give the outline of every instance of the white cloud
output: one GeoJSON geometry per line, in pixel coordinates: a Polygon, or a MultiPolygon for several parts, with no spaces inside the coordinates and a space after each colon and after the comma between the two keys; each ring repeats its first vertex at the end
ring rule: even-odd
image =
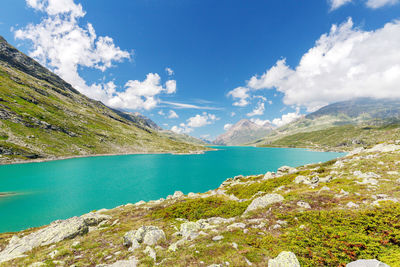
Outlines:
{"type": "Polygon", "coordinates": [[[179,134],[187,134],[193,131],[193,129],[192,128],[184,127],[174,126],[171,128],[171,132],[172,131],[179,134]]]}
{"type": "Polygon", "coordinates": [[[233,117],[237,114],[235,112],[231,112],[230,116],[233,117]]]}
{"type": "Polygon", "coordinates": [[[177,118],[179,118],[178,114],[173,110],[170,110],[169,113],[168,118],[172,119],[177,118]]]}
{"type": "Polygon", "coordinates": [[[187,126],[195,128],[200,127],[202,127],[206,125],[211,124],[216,120],[218,120],[218,118],[213,114],[211,114],[204,112],[202,114],[198,114],[193,117],[189,118],[187,121],[187,126]]]}
{"type": "Polygon", "coordinates": [[[158,114],[162,116],[165,116],[165,112],[164,114],[163,110],[159,110],[161,111],[158,111],[158,114]]]}
{"type": "Polygon", "coordinates": [[[340,7],[353,1],[354,0],[328,0],[329,4],[330,2],[331,10],[334,10],[340,7]]]}
{"type": "Polygon", "coordinates": [[[234,125],[229,123],[224,125],[224,130],[226,131],[230,129],[230,128],[234,125]]]}
{"type": "Polygon", "coordinates": [[[252,119],[249,120],[256,124],[260,126],[265,126],[271,124],[271,121],[269,120],[262,120],[257,118],[257,119],[252,118],[252,119]]]}
{"type": "Polygon", "coordinates": [[[132,80],[126,82],[124,91],[117,91],[114,81],[89,84],[80,76],[78,70],[82,67],[98,69],[103,72],[112,67],[114,62],[119,62],[131,58],[131,54],[115,45],[113,39],[107,36],[97,36],[94,27],[89,23],[83,27],[78,23],[78,19],[86,16],[81,4],[75,4],[73,0],[27,0],[27,5],[39,11],[45,12],[47,16],[38,24],[31,24],[14,32],[16,38],[23,40],[32,40],[33,46],[30,55],[52,70],[84,94],[115,108],[136,109],[152,109],[160,102],[157,96],[161,94],[171,94],[176,92],[176,80],[168,80],[163,87],[158,74],[149,73],[144,81],[132,80]]]}
{"type": "Polygon", "coordinates": [[[386,98],[400,98],[399,86],[400,82],[400,21],[388,23],[382,28],[372,31],[364,31],[353,27],[351,18],[345,23],[339,26],[333,25],[330,32],[322,35],[316,43],[301,59],[299,64],[295,69],[291,69],[284,60],[279,60],[275,66],[268,70],[261,77],[253,76],[247,84],[253,90],[274,88],[284,94],[283,100],[286,105],[305,106],[309,112],[333,102],[359,97],[386,98]]]}
{"type": "Polygon", "coordinates": [[[263,102],[259,102],[252,112],[248,113],[247,112],[247,116],[251,117],[254,116],[263,115],[265,110],[265,104],[263,102]]]}
{"type": "Polygon", "coordinates": [[[368,7],[374,9],[380,8],[386,6],[391,6],[399,3],[400,1],[398,0],[367,0],[366,4],[367,6],[368,7]]]}
{"type": "Polygon", "coordinates": [[[173,106],[178,109],[192,109],[209,110],[221,110],[222,108],[206,106],[201,106],[189,104],[184,103],[180,103],[167,101],[161,101],[161,103],[162,103],[173,106]]]}
{"type": "Polygon", "coordinates": [[[236,106],[243,107],[248,105],[249,103],[248,98],[250,98],[250,95],[248,94],[249,90],[249,88],[243,87],[238,87],[227,93],[228,96],[232,96],[233,99],[238,99],[238,101],[234,102],[233,105],[236,106]]]}
{"type": "Polygon", "coordinates": [[[170,68],[168,67],[166,68],[165,69],[166,73],[170,76],[174,75],[174,71],[170,68]]]}
{"type": "Polygon", "coordinates": [[[198,114],[194,116],[187,119],[187,123],[180,123],[179,126],[173,126],[170,131],[173,131],[177,133],[189,133],[193,131],[193,128],[197,128],[202,127],[209,124],[211,124],[215,121],[220,119],[215,116],[217,115],[206,113],[208,112],[203,112],[202,114],[198,114]]]}
{"type": "Polygon", "coordinates": [[[299,114],[299,112],[297,111],[295,112],[293,112],[282,115],[282,117],[280,118],[276,118],[272,121],[272,125],[273,124],[279,127],[285,125],[298,119],[302,117],[304,115],[299,114]]]}

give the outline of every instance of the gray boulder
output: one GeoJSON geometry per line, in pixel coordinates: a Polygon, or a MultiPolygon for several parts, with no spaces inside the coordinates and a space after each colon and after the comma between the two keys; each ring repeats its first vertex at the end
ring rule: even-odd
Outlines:
{"type": "Polygon", "coordinates": [[[390,267],[390,266],[375,259],[371,259],[367,260],[363,259],[359,259],[361,260],[354,261],[350,263],[347,264],[346,267],[390,267]]]}
{"type": "Polygon", "coordinates": [[[111,264],[104,264],[98,265],[95,267],[136,267],[138,263],[137,259],[133,257],[127,260],[121,260],[111,264]]]}
{"type": "Polygon", "coordinates": [[[24,253],[28,252],[34,248],[59,242],[66,239],[71,239],[77,236],[86,234],[89,230],[89,226],[94,226],[104,220],[111,218],[110,216],[94,213],[90,213],[79,217],[73,217],[66,220],[60,220],[52,222],[49,226],[32,233],[21,238],[14,236],[11,239],[9,243],[0,253],[0,263],[5,262],[20,257],[25,257],[24,253]]]}
{"type": "Polygon", "coordinates": [[[281,195],[277,194],[267,194],[265,195],[257,198],[253,200],[244,213],[246,214],[247,213],[254,210],[261,208],[263,208],[275,203],[282,202],[284,199],[281,195]]]}
{"type": "Polygon", "coordinates": [[[300,267],[300,264],[294,253],[285,251],[283,251],[274,259],[270,259],[268,262],[268,267],[300,267]]]}
{"type": "Polygon", "coordinates": [[[124,245],[129,247],[133,245],[136,246],[139,244],[153,245],[157,244],[160,240],[165,239],[165,235],[164,231],[155,226],[143,226],[139,228],[139,229],[127,232],[124,236],[123,239],[123,243],[124,245]]]}

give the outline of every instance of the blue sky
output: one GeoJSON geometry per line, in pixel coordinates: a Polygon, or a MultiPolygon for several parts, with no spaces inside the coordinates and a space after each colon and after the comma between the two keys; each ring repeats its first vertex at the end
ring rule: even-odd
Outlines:
{"type": "Polygon", "coordinates": [[[116,108],[141,112],[165,128],[211,139],[242,118],[252,119],[261,124],[268,120],[279,126],[329,103],[360,96],[377,97],[400,97],[398,75],[400,61],[399,24],[400,5],[397,0],[336,0],[332,1],[258,0],[249,1],[237,0],[172,0],[168,1],[154,0],[116,1],[98,0],[94,1],[72,0],[3,0],[0,12],[0,35],[24,52],[33,56],[86,94],[116,108]],[[62,27],[63,33],[57,32],[62,27]]]}

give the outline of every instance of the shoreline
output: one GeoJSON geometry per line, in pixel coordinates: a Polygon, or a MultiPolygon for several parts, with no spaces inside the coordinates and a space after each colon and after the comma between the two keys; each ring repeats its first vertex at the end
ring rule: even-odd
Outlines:
{"type": "Polygon", "coordinates": [[[150,155],[152,154],[157,155],[161,154],[182,155],[196,155],[203,154],[208,151],[215,151],[218,149],[211,149],[209,150],[204,150],[185,152],[180,153],[171,151],[172,152],[139,152],[119,153],[101,154],[79,155],[67,156],[51,157],[34,159],[22,160],[21,161],[17,160],[12,160],[9,162],[4,162],[4,163],[0,161],[0,166],[9,165],[25,164],[34,163],[38,163],[56,161],[72,159],[79,158],[103,157],[108,156],[112,156],[135,155],[150,155]]]}

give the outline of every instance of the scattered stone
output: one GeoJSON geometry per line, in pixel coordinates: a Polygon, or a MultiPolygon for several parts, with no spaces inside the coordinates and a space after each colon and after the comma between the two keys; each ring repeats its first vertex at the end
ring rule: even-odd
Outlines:
{"type": "Polygon", "coordinates": [[[84,219],[84,223],[89,226],[95,226],[104,221],[111,219],[111,216],[107,215],[101,214],[98,212],[93,212],[80,216],[84,219]]]}
{"type": "Polygon", "coordinates": [[[354,261],[347,264],[346,267],[390,267],[390,266],[386,264],[375,259],[371,259],[367,260],[363,259],[359,259],[361,260],[354,261]]]}
{"type": "Polygon", "coordinates": [[[146,254],[150,257],[155,261],[156,261],[156,253],[154,249],[149,246],[148,245],[144,251],[144,254],[146,254]]]}
{"type": "Polygon", "coordinates": [[[180,191],[175,191],[173,195],[166,196],[168,197],[166,198],[167,200],[172,199],[178,199],[184,196],[184,194],[180,191]]]}
{"type": "Polygon", "coordinates": [[[138,261],[133,257],[129,258],[131,259],[125,260],[121,260],[116,262],[112,264],[104,264],[98,265],[95,267],[136,267],[138,263],[138,261]]]}
{"type": "Polygon", "coordinates": [[[252,266],[252,264],[246,257],[244,258],[248,266],[252,266]]]}
{"type": "Polygon", "coordinates": [[[297,204],[297,206],[302,207],[300,208],[311,209],[311,206],[306,202],[302,201],[298,201],[297,204]]]}
{"type": "Polygon", "coordinates": [[[234,242],[233,241],[232,245],[234,249],[238,249],[238,244],[234,242]]]}
{"type": "Polygon", "coordinates": [[[300,264],[297,258],[294,253],[285,251],[283,251],[274,259],[270,259],[268,262],[268,267],[300,267],[300,264]]]}
{"type": "Polygon", "coordinates": [[[281,166],[277,171],[277,175],[288,174],[290,174],[298,172],[299,171],[295,168],[288,166],[281,166]]]}
{"type": "Polygon", "coordinates": [[[319,182],[326,183],[330,182],[330,181],[334,178],[330,175],[327,176],[322,178],[319,178],[319,182]]]}
{"type": "Polygon", "coordinates": [[[244,229],[246,226],[244,223],[234,223],[230,225],[227,227],[228,230],[238,228],[244,229]]]}
{"type": "Polygon", "coordinates": [[[212,265],[208,265],[208,267],[222,267],[222,265],[220,264],[210,264],[212,265]]]}
{"type": "Polygon", "coordinates": [[[318,191],[320,192],[327,191],[331,191],[331,189],[329,187],[325,186],[324,186],[318,191]]]}
{"type": "Polygon", "coordinates": [[[397,171],[388,171],[387,174],[390,175],[399,175],[399,172],[397,171]]]}
{"type": "Polygon", "coordinates": [[[245,214],[249,212],[257,209],[266,207],[272,204],[282,202],[284,199],[281,195],[277,194],[267,194],[265,195],[257,198],[253,200],[244,213],[245,214]]]}
{"type": "Polygon", "coordinates": [[[146,202],[142,200],[137,202],[133,205],[136,206],[140,206],[146,204],[146,202]]]}
{"type": "Polygon", "coordinates": [[[275,178],[275,173],[271,172],[268,172],[264,175],[263,180],[266,180],[275,178]]]}
{"type": "Polygon", "coordinates": [[[36,262],[31,264],[27,267],[39,267],[46,266],[48,265],[42,262],[36,262]]]}
{"type": "Polygon", "coordinates": [[[57,250],[55,250],[51,252],[50,251],[49,256],[52,260],[53,259],[58,255],[59,251],[57,250]]]}
{"type": "Polygon", "coordinates": [[[220,235],[216,236],[211,239],[214,241],[219,241],[223,239],[224,237],[220,235]]]}
{"type": "Polygon", "coordinates": [[[18,257],[25,257],[24,253],[29,251],[36,247],[43,246],[59,242],[66,239],[73,239],[74,237],[88,233],[89,227],[88,223],[93,224],[100,221],[100,218],[105,219],[110,217],[106,215],[98,216],[100,214],[90,213],[79,217],[73,217],[66,220],[58,220],[53,222],[48,226],[44,228],[20,238],[16,236],[12,237],[9,243],[0,253],[0,263],[11,260],[18,257]]]}
{"type": "Polygon", "coordinates": [[[359,208],[359,205],[354,203],[350,201],[350,203],[349,201],[346,205],[347,208],[359,208]]]}
{"type": "Polygon", "coordinates": [[[137,243],[140,244],[142,243],[148,245],[153,245],[157,244],[157,242],[163,239],[165,239],[165,236],[164,231],[155,226],[143,226],[139,228],[139,229],[127,232],[124,236],[123,239],[123,243],[124,245],[129,247],[133,245],[137,246],[136,242],[137,243]]]}
{"type": "Polygon", "coordinates": [[[399,150],[400,150],[400,145],[388,144],[379,144],[370,149],[367,149],[366,152],[382,152],[384,153],[389,152],[393,152],[399,150]]]}

